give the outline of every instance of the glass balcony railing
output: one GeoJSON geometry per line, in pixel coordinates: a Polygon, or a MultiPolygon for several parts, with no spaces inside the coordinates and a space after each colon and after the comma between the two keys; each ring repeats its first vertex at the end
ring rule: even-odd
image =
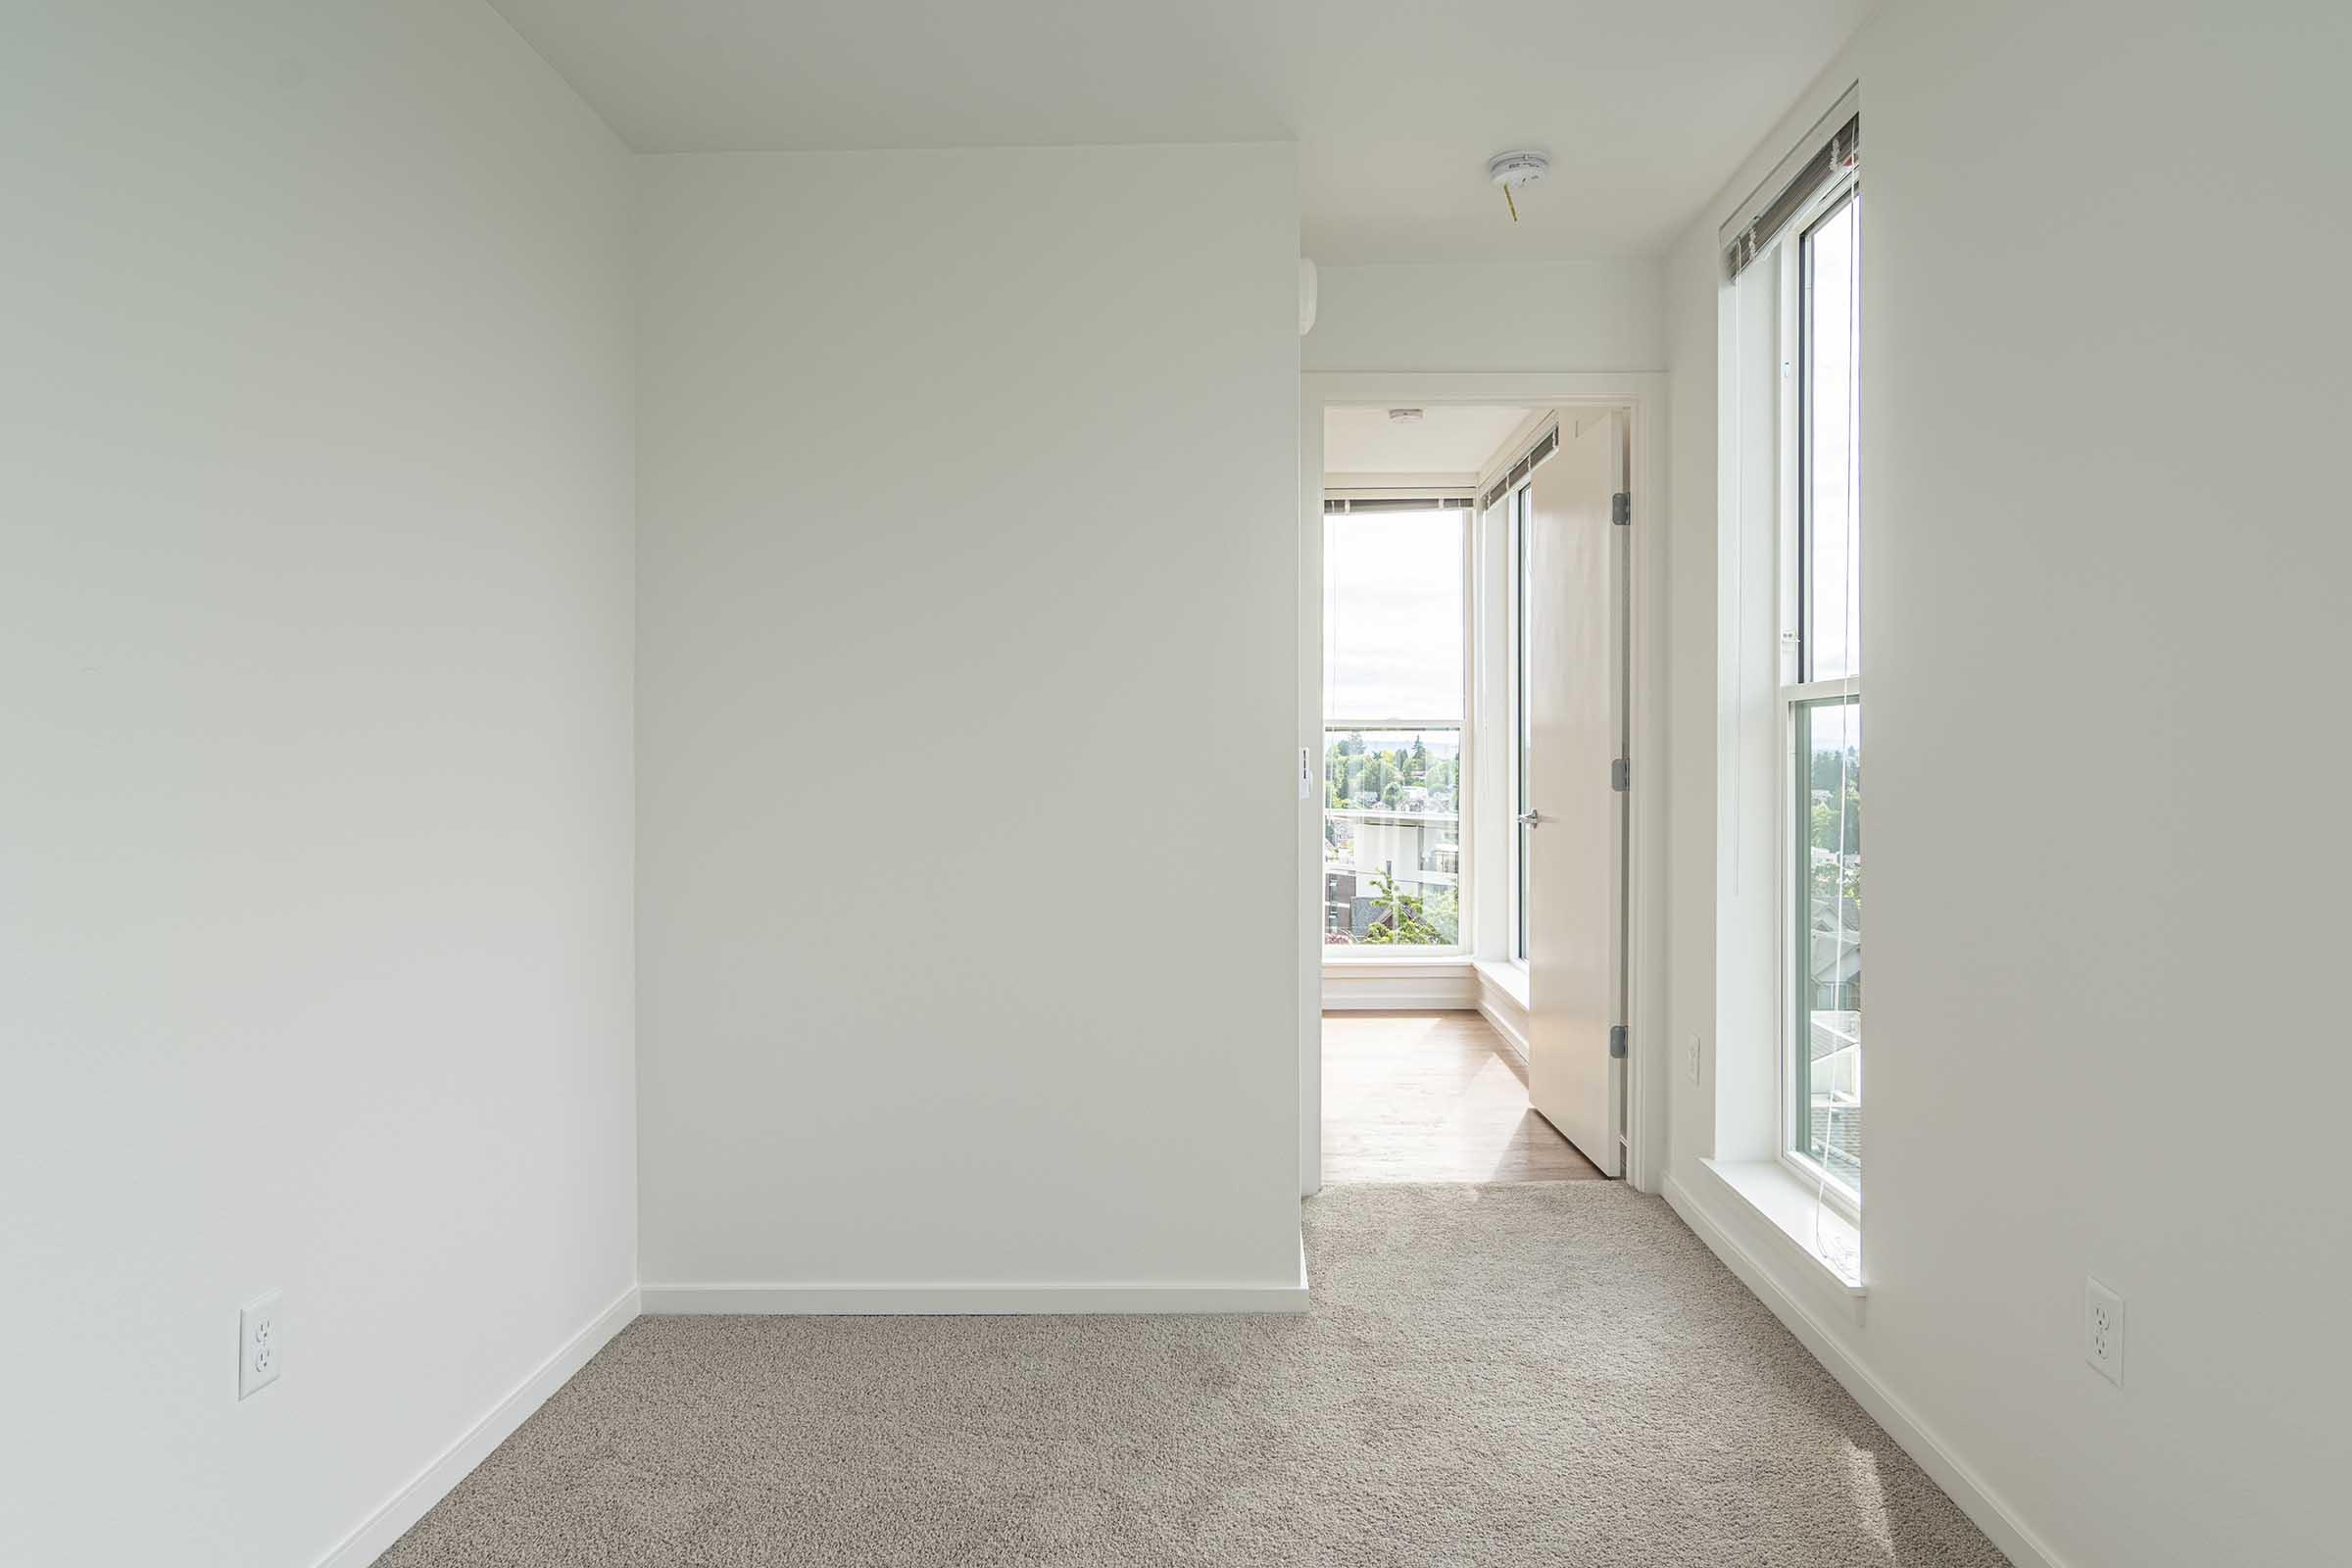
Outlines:
{"type": "Polygon", "coordinates": [[[1459,944],[1461,860],[1460,802],[1462,730],[1455,725],[1403,729],[1368,729],[1330,725],[1325,732],[1325,940],[1328,944],[1445,949],[1459,944]]]}

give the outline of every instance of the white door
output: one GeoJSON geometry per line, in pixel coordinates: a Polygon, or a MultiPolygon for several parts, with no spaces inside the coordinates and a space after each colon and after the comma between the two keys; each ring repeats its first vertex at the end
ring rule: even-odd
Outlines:
{"type": "Polygon", "coordinates": [[[1612,1027],[1624,1020],[1626,801],[1615,766],[1626,754],[1626,533],[1613,522],[1614,497],[1625,488],[1626,437],[1622,415],[1602,415],[1575,434],[1576,411],[1563,411],[1560,450],[1532,474],[1524,539],[1527,866],[1524,894],[1530,1002],[1529,1087],[1532,1105],[1608,1176],[1622,1175],[1624,1060],[1612,1055],[1612,1027]]]}

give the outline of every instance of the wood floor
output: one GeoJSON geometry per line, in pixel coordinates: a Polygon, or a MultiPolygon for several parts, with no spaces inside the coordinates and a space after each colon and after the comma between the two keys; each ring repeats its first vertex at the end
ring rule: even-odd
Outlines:
{"type": "Polygon", "coordinates": [[[1523,1063],[1487,1020],[1475,1011],[1402,1012],[1344,1011],[1324,1014],[1322,1173],[1326,1183],[1486,1182],[1605,1179],[1563,1138],[1529,1106],[1523,1063]]]}

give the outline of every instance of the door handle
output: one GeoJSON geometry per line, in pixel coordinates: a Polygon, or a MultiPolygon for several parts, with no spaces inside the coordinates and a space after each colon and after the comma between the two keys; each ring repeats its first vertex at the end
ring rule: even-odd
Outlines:
{"type": "Polygon", "coordinates": [[[1519,824],[1532,828],[1539,827],[1544,819],[1540,810],[1529,810],[1518,815],[1516,819],[1519,824]]]}

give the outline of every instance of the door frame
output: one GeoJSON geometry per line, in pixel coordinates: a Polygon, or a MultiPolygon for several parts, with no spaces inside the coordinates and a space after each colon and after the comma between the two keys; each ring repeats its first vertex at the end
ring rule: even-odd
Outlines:
{"type": "MultiPolygon", "coordinates": [[[[1629,750],[1631,772],[1627,857],[1628,930],[1626,1180],[1640,1192],[1660,1191],[1665,1174],[1668,1043],[1665,1039],[1665,744],[1666,460],[1664,445],[1668,377],[1660,372],[1302,372],[1299,430],[1298,743],[1310,760],[1321,756],[1323,459],[1324,410],[1333,406],[1417,407],[1475,404],[1621,409],[1627,414],[1633,520],[1629,568],[1629,750]]],[[[1313,790],[1299,800],[1297,900],[1301,1193],[1312,1196],[1321,1186],[1322,796],[1313,790]]]]}

